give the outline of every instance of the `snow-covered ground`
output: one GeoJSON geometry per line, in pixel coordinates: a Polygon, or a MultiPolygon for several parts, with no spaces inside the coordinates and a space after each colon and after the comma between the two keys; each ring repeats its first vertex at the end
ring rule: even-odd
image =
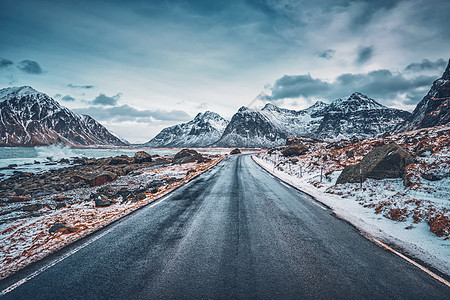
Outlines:
{"type": "MultiPolygon", "coordinates": [[[[357,183],[353,184],[349,183],[337,185],[335,183],[345,164],[357,162],[377,144],[377,139],[371,139],[351,145],[355,152],[355,157],[351,158],[339,156],[349,150],[348,146],[335,151],[326,148],[327,144],[319,144],[311,145],[308,154],[291,159],[275,153],[271,155],[265,152],[253,157],[256,162],[268,171],[286,182],[308,193],[331,208],[337,216],[348,221],[359,229],[366,235],[396,246],[406,253],[423,261],[444,273],[450,274],[450,242],[448,230],[448,220],[450,213],[450,178],[446,177],[440,180],[432,181],[425,180],[417,173],[412,177],[413,185],[406,189],[401,178],[380,180],[368,179],[361,186],[357,183]],[[442,227],[439,232],[434,227],[434,233],[429,230],[436,224],[442,227]],[[440,218],[442,222],[432,222],[440,218]],[[326,160],[322,159],[323,155],[327,155],[326,160]],[[440,233],[438,237],[436,232],[440,233]]],[[[428,170],[445,168],[449,161],[448,156],[448,150],[445,145],[434,152],[432,156],[416,158],[418,162],[410,167],[408,172],[415,172],[419,168],[428,170]]],[[[427,138],[439,137],[438,131],[428,131],[427,138]]],[[[398,135],[391,138],[401,144],[400,140],[407,135],[398,135]]],[[[408,136],[416,135],[420,132],[412,132],[408,136]]],[[[433,140],[434,145],[438,145],[439,140],[433,140]]],[[[407,145],[401,145],[407,149],[407,145]]]]}
{"type": "MultiPolygon", "coordinates": [[[[160,188],[157,194],[146,193],[146,198],[136,202],[126,201],[116,198],[112,205],[105,207],[96,207],[93,200],[80,202],[55,210],[48,209],[47,213],[37,217],[19,219],[11,223],[3,224],[0,228],[0,279],[10,275],[31,263],[39,260],[51,253],[98,230],[143,206],[153,202],[217,164],[223,156],[206,163],[190,163],[179,165],[171,165],[155,169],[143,170],[140,174],[131,176],[123,176],[112,183],[116,185],[125,185],[136,184],[169,178],[175,178],[179,179],[160,188]],[[71,232],[63,228],[52,233],[48,232],[50,228],[57,223],[67,226],[71,232]]],[[[69,191],[66,196],[71,196],[75,193],[92,193],[97,187],[74,191],[69,191]]]]}

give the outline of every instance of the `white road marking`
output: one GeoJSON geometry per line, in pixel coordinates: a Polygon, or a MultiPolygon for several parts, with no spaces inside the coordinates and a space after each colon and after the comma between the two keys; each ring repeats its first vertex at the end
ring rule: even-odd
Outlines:
{"type": "MultiPolygon", "coordinates": [[[[0,292],[2,296],[12,291],[23,284],[30,280],[52,267],[74,254],[87,246],[101,238],[113,230],[114,226],[97,235],[77,247],[66,253],[62,256],[50,262],[36,271],[18,281],[0,292]]],[[[172,195],[169,194],[146,207],[153,207],[161,203],[172,195]]]]}
{"type": "Polygon", "coordinates": [[[59,258],[49,263],[38,270],[18,281],[0,292],[0,295],[4,295],[12,291],[21,285],[25,283],[50,268],[67,258],[74,254],[80,250],[109,233],[113,228],[112,228],[105,231],[91,239],[85,242],[81,245],[68,252],[59,258]]]}
{"type": "Polygon", "coordinates": [[[448,287],[450,287],[450,282],[441,277],[413,260],[409,258],[397,251],[375,238],[370,239],[376,243],[388,250],[394,253],[402,258],[420,269],[425,272],[432,277],[444,284],[448,287]]]}

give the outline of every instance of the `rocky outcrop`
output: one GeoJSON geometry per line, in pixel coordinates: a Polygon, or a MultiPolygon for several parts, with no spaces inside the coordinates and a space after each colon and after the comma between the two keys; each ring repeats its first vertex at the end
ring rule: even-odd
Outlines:
{"type": "Polygon", "coordinates": [[[449,63],[441,78],[437,79],[426,96],[418,103],[411,116],[406,120],[395,128],[394,132],[396,133],[430,127],[450,124],[450,59],[449,63]]]}
{"type": "Polygon", "coordinates": [[[364,157],[359,164],[351,165],[346,166],[338,178],[335,184],[352,183],[364,182],[367,178],[379,179],[392,178],[401,178],[404,174],[406,166],[414,162],[413,156],[395,143],[390,144],[375,148],[364,157]]]}
{"type": "Polygon", "coordinates": [[[195,150],[191,149],[183,149],[175,155],[172,161],[172,163],[177,164],[181,164],[195,162],[200,162],[204,161],[202,155],[195,150]]]}

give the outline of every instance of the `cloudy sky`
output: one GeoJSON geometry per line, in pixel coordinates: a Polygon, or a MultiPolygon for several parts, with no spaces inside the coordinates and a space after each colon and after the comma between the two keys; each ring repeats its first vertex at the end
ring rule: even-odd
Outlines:
{"type": "Polygon", "coordinates": [[[28,85],[48,94],[64,105],[80,113],[89,114],[113,131],[132,142],[148,141],[164,127],[189,120],[199,111],[212,110],[228,118],[241,106],[252,105],[258,107],[269,101],[281,107],[303,109],[320,99],[326,102],[360,91],[388,106],[411,110],[426,93],[433,81],[442,74],[450,56],[450,0],[420,0],[390,1],[355,0],[259,0],[189,1],[185,0],[157,1],[134,0],[124,1],[45,1],[1,0],[0,8],[0,87],[28,85]],[[259,101],[252,101],[259,95],[259,101]]]}

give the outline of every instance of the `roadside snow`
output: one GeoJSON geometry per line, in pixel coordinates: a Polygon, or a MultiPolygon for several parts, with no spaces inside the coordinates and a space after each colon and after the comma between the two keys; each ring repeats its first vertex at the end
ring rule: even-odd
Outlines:
{"type": "MultiPolygon", "coordinates": [[[[274,163],[275,157],[271,158],[269,155],[251,156],[256,163],[275,176],[315,197],[319,201],[330,207],[338,217],[348,221],[363,232],[369,237],[373,237],[385,242],[402,248],[404,252],[423,261],[444,273],[450,274],[450,240],[443,237],[438,237],[429,231],[429,227],[424,221],[415,225],[411,216],[403,222],[394,221],[376,213],[370,203],[364,203],[365,200],[372,197],[379,201],[385,200],[390,197],[400,197],[404,203],[408,198],[403,195],[397,195],[399,191],[404,189],[401,179],[367,180],[360,189],[358,184],[345,184],[337,194],[330,194],[328,190],[334,183],[341,172],[334,172],[328,177],[323,176],[322,182],[320,182],[320,170],[315,170],[308,174],[303,170],[301,178],[300,173],[289,170],[280,170],[274,163]]],[[[448,208],[449,202],[432,194],[428,194],[426,198],[437,206],[444,206],[448,208]]],[[[450,183],[449,178],[441,180],[439,184],[448,187],[450,183]]],[[[412,196],[420,196],[420,191],[412,196]]]]}

